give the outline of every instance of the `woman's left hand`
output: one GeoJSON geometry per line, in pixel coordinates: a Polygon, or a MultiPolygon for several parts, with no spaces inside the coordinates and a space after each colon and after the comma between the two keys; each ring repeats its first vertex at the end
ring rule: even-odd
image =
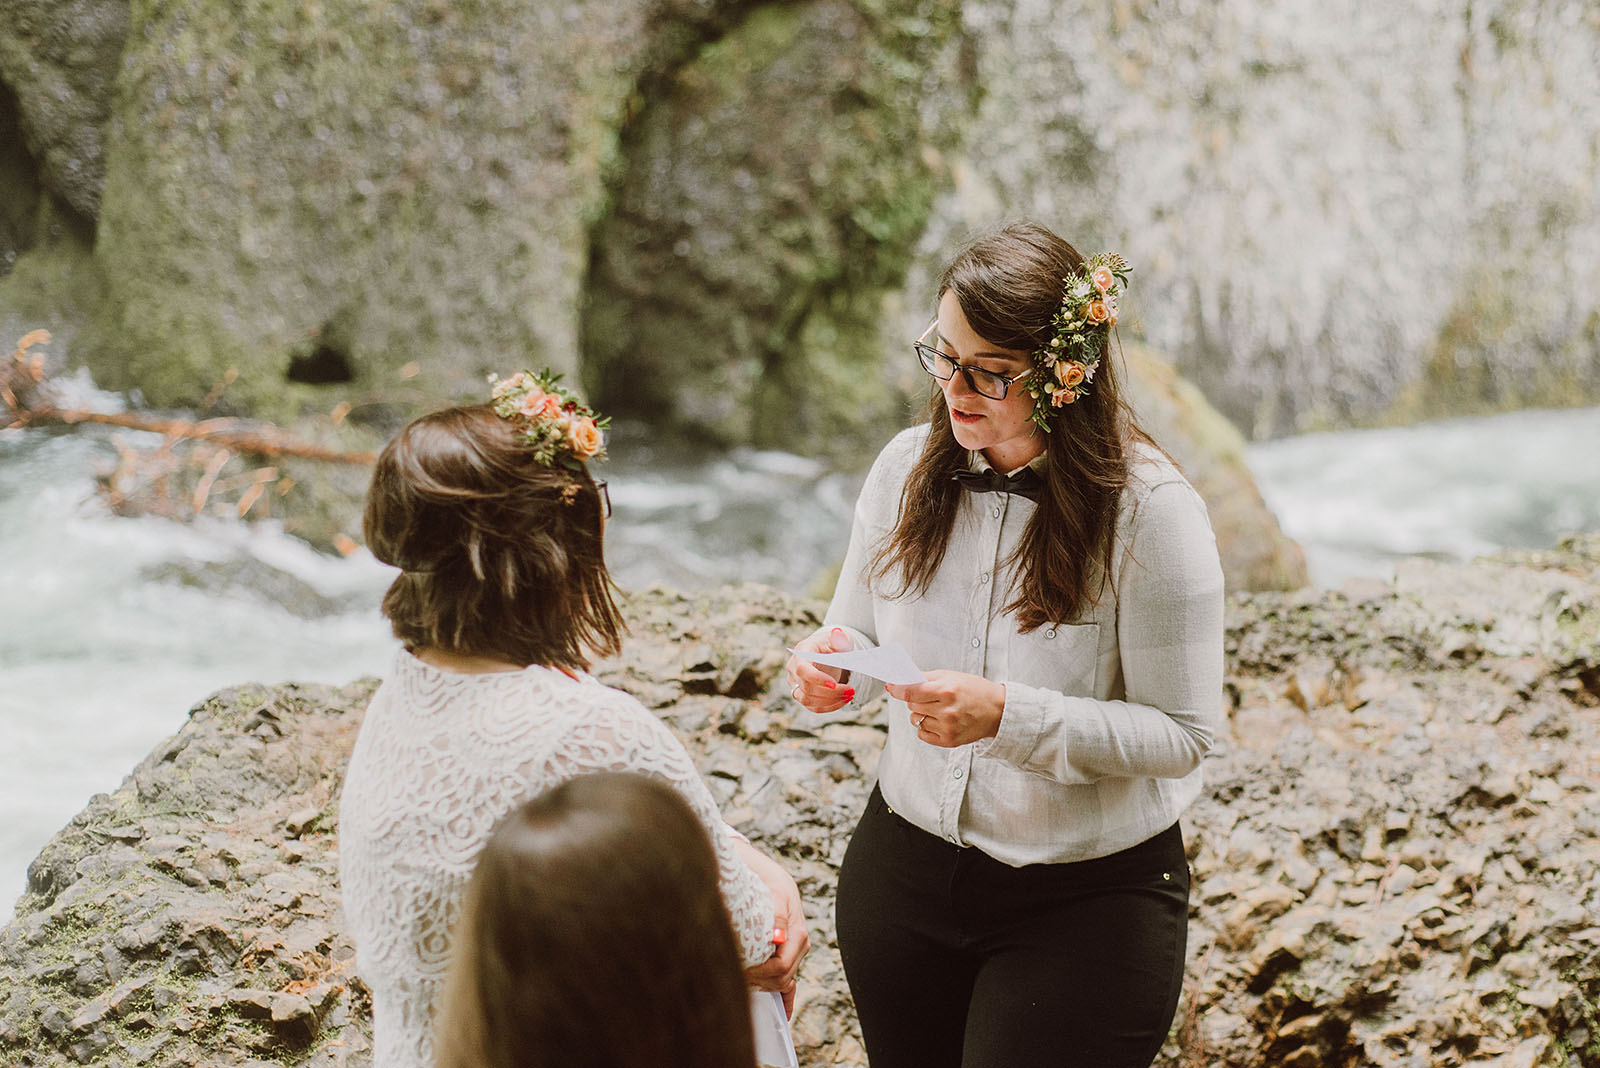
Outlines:
{"type": "Polygon", "coordinates": [[[746,841],[736,839],[736,850],[765,885],[772,896],[776,929],[784,931],[784,941],[775,944],[773,954],[767,961],[746,970],[747,980],[753,987],[781,993],[787,1015],[792,1016],[796,989],[796,978],[801,962],[809,950],[809,935],[798,888],[792,876],[775,860],[746,841]]]}
{"type": "Polygon", "coordinates": [[[1002,718],[1005,700],[1005,686],[978,676],[949,670],[934,670],[926,673],[925,682],[909,685],[887,685],[889,695],[906,702],[911,722],[921,740],[940,747],[956,747],[996,735],[1002,718]]]}

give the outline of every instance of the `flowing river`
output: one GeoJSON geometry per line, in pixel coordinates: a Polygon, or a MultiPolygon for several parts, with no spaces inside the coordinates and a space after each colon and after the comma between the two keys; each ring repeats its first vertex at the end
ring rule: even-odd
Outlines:
{"type": "MultiPolygon", "coordinates": [[[[322,556],[269,525],[113,518],[96,494],[95,471],[115,458],[110,435],[84,429],[73,433],[0,432],[0,673],[0,731],[0,922],[9,917],[30,859],[94,792],[111,791],[156,742],[180,728],[189,706],[225,685],[293,680],[341,683],[384,670],[396,647],[375,607],[393,572],[361,552],[345,560],[322,556]]],[[[1250,462],[1284,529],[1305,545],[1314,582],[1333,586],[1353,575],[1385,575],[1407,554],[1463,559],[1505,546],[1543,547],[1570,530],[1600,530],[1600,409],[1525,412],[1384,430],[1307,435],[1251,447],[1250,462]]],[[[606,471],[616,512],[608,533],[608,557],[624,589],[658,582],[684,589],[743,580],[809,593],[842,553],[860,476],[785,453],[666,454],[632,439],[625,430],[615,438],[606,471]]]]}

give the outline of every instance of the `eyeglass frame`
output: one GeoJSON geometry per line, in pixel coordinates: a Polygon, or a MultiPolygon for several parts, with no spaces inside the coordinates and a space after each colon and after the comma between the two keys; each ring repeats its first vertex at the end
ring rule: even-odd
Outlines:
{"type": "Polygon", "coordinates": [[[613,510],[608,488],[608,481],[604,479],[592,479],[600,499],[602,516],[605,520],[611,518],[613,510]]]}
{"type": "Polygon", "coordinates": [[[969,388],[979,395],[992,400],[1005,400],[1010,386],[1030,376],[1034,372],[1031,367],[1010,379],[998,373],[961,363],[935,347],[925,344],[925,339],[937,332],[938,322],[936,318],[913,344],[920,366],[932,377],[941,382],[952,380],[957,372],[961,373],[969,388]],[[979,388],[974,375],[984,375],[999,382],[1000,396],[994,396],[979,388]],[[935,359],[946,361],[951,365],[950,375],[941,376],[928,364],[935,359]]]}

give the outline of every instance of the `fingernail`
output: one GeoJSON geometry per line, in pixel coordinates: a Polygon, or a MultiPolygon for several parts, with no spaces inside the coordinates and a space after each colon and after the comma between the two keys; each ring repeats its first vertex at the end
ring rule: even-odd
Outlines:
{"type": "Polygon", "coordinates": [[[852,699],[855,695],[855,690],[852,688],[846,688],[840,691],[840,696],[847,701],[852,699]]]}
{"type": "Polygon", "coordinates": [[[824,686],[827,688],[832,689],[836,688],[836,682],[831,679],[826,679],[824,682],[824,686]]]}
{"type": "Polygon", "coordinates": [[[841,642],[846,640],[846,635],[841,628],[835,627],[830,634],[830,640],[835,643],[841,642]]]}

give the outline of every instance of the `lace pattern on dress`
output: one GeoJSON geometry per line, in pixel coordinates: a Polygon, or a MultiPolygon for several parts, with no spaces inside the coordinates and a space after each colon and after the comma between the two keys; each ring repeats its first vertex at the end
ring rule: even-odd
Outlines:
{"type": "Polygon", "coordinates": [[[374,696],[353,751],[340,803],[339,840],[343,904],[357,947],[357,968],[374,996],[375,1064],[387,1068],[433,1068],[431,1017],[447,968],[452,932],[466,881],[492,828],[514,806],[552,786],[587,772],[617,770],[648,773],[681,791],[711,835],[718,861],[722,893],[747,967],[770,956],[773,910],[769,892],[739,857],[713,799],[680,741],[638,701],[587,676],[577,681],[540,666],[502,674],[468,675],[439,671],[402,650],[394,670],[374,696]]]}

